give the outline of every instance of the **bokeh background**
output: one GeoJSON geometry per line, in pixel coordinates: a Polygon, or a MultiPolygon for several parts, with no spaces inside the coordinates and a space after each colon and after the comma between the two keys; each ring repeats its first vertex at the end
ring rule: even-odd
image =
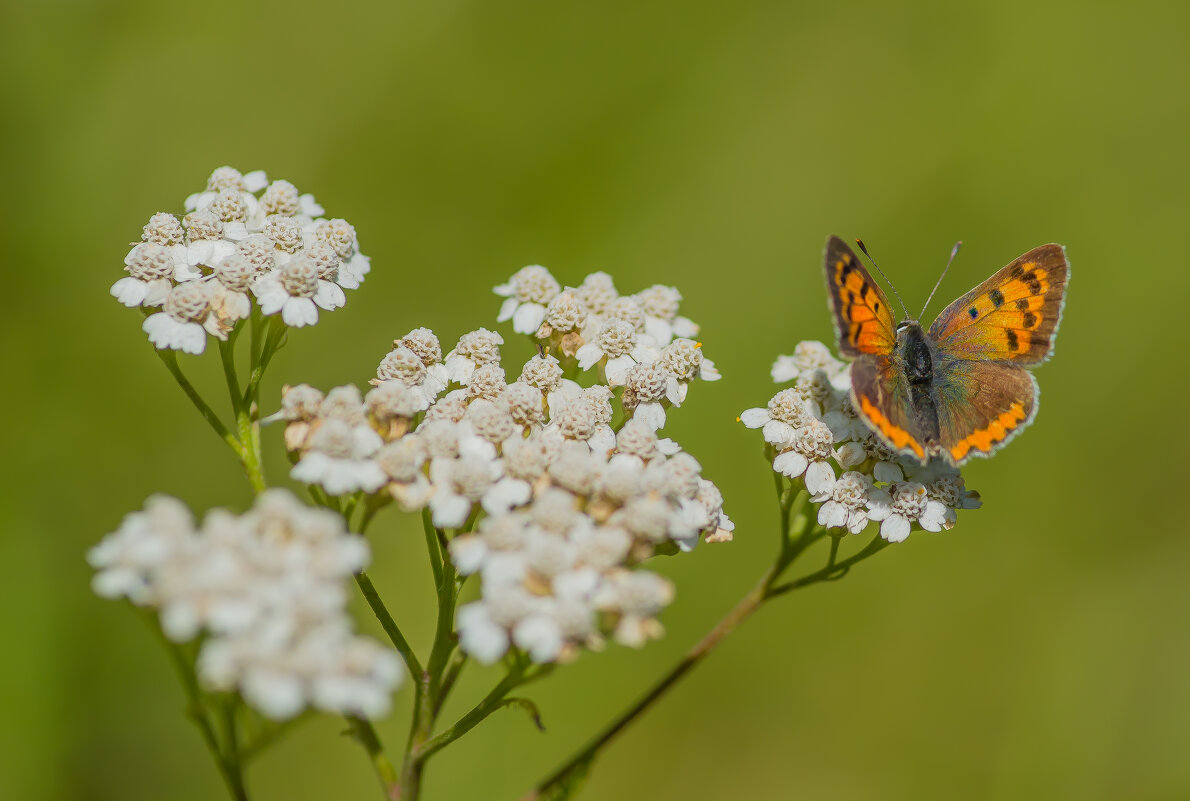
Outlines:
{"type": "MultiPolygon", "coordinates": [[[[749,588],[773,554],[775,513],[758,435],[735,423],[735,414],[770,397],[769,363],[801,338],[831,339],[819,259],[826,235],[863,236],[912,306],[924,299],[956,238],[966,243],[934,310],[1030,247],[1053,240],[1067,245],[1074,276],[1055,359],[1037,371],[1044,394],[1038,422],[1001,454],[966,471],[987,502],[949,534],[918,534],[836,582],[768,606],[605,754],[582,798],[1176,799],[1190,797],[1190,548],[1184,504],[1187,381],[1184,322],[1189,113],[1186,3],[1001,0],[969,3],[553,2],[73,2],[5,3],[0,15],[3,440],[0,554],[0,797],[18,799],[215,799],[224,792],[196,733],[181,715],[182,697],[164,655],[135,616],[90,594],[83,552],[153,491],[177,494],[197,509],[248,504],[247,483],[155,359],[134,313],[107,297],[126,250],[151,212],[175,208],[222,163],[287,178],[356,225],[375,270],[344,309],[297,333],[275,363],[266,398],[283,382],[364,383],[394,337],[419,324],[434,327],[447,345],[469,328],[495,323],[494,285],[528,262],[547,264],[564,283],[607,269],[626,292],[660,282],[678,285],[725,380],[697,387],[670,429],[722,487],[738,525],[736,541],[663,563],[679,587],[665,639],[639,652],[616,647],[579,661],[532,689],[549,731],[541,735],[515,710],[499,714],[431,765],[426,798],[514,799],[662,671],[749,588]]],[[[374,798],[375,784],[361,753],[329,718],[302,728],[248,774],[257,799],[374,798]]],[[[416,533],[392,514],[374,527],[378,584],[424,648],[432,595],[416,533]]],[[[453,713],[495,681],[495,670],[468,670],[453,713]]],[[[409,689],[380,730],[394,749],[403,741],[409,689]]],[[[214,356],[183,361],[215,393],[214,356]]],[[[270,434],[272,475],[283,476],[276,432],[270,434]]]]}

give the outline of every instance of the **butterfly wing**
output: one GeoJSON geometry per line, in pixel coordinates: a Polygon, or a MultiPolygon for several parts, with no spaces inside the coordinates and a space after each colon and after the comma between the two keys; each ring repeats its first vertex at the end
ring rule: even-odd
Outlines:
{"type": "Polygon", "coordinates": [[[904,370],[899,368],[891,356],[880,354],[862,354],[853,361],[850,369],[851,381],[851,399],[854,408],[860,416],[888,447],[899,452],[913,452],[922,463],[926,460],[927,426],[915,418],[915,409],[908,380],[904,370]]]}
{"type": "Polygon", "coordinates": [[[1041,363],[1052,353],[1054,336],[1059,325],[1070,270],[1062,246],[1051,244],[1032,249],[948,306],[930,326],[929,335],[936,345],[935,390],[940,454],[953,464],[960,464],[973,456],[989,456],[1031,422],[1037,410],[1038,390],[1033,376],[1023,368],[1041,363]]]}
{"type": "Polygon", "coordinates": [[[849,358],[865,354],[890,354],[896,343],[894,323],[884,294],[846,243],[837,236],[828,238],[825,254],[825,270],[832,312],[841,353],[849,358]]]}
{"type": "Polygon", "coordinates": [[[1064,250],[1060,245],[1048,244],[1027,252],[948,306],[930,326],[929,336],[946,356],[962,359],[1000,360],[1026,366],[1039,364],[1049,357],[1062,312],[1069,269],[1064,250]]]}
{"type": "Polygon", "coordinates": [[[1038,388],[1034,377],[1024,367],[1006,362],[943,358],[936,366],[936,380],[935,391],[940,455],[952,464],[959,465],[973,456],[987,456],[999,449],[1031,422],[1037,410],[1038,388]]]}

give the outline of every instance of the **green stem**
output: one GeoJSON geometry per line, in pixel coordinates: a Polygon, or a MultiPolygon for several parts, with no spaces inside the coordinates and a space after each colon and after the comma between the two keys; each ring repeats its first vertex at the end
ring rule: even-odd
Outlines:
{"type": "Polygon", "coordinates": [[[439,534],[432,521],[431,511],[428,507],[422,509],[421,513],[423,525],[423,530],[436,588],[442,585],[442,565],[443,557],[439,543],[439,534]]]}
{"type": "Polygon", "coordinates": [[[800,588],[826,581],[833,581],[843,577],[849,571],[851,567],[886,548],[891,543],[881,538],[878,533],[865,548],[853,556],[838,562],[833,562],[820,570],[784,584],[772,587],[768,594],[770,598],[779,596],[800,588]]]}
{"type": "Polygon", "coordinates": [[[437,719],[443,706],[468,660],[466,654],[459,650],[455,650],[448,663],[437,696],[434,700],[433,717],[437,719]]]}
{"type": "Polygon", "coordinates": [[[253,304],[250,318],[249,375],[255,370],[259,362],[264,331],[264,318],[257,306],[253,304]]]}
{"type": "Polygon", "coordinates": [[[396,649],[400,653],[406,664],[415,683],[423,671],[421,664],[409,643],[401,631],[387,608],[383,602],[366,572],[362,571],[355,576],[356,582],[370,607],[396,649]]]}
{"type": "Polygon", "coordinates": [[[228,387],[233,413],[238,415],[243,405],[243,399],[240,388],[235,363],[234,350],[236,338],[238,331],[233,331],[227,340],[219,342],[219,350],[225,378],[228,387]]]}
{"type": "Polygon", "coordinates": [[[176,353],[171,350],[155,350],[158,356],[195,407],[218,436],[242,459],[242,448],[238,440],[227,428],[186,377],[179,366],[176,353]]]}
{"type": "Polygon", "coordinates": [[[283,344],[283,340],[288,328],[278,315],[270,319],[268,332],[259,358],[251,368],[249,379],[242,400],[242,406],[247,407],[258,400],[261,380],[272,358],[283,344]]]}
{"type": "Polygon", "coordinates": [[[260,430],[259,422],[255,414],[255,404],[250,407],[241,407],[237,414],[237,427],[242,448],[241,461],[256,495],[261,493],[267,488],[261,455],[260,430]]]}
{"type": "Polygon", "coordinates": [[[445,549],[445,534],[434,526],[429,510],[423,510],[423,525],[429,558],[434,573],[438,608],[435,634],[431,652],[420,678],[415,677],[416,691],[412,721],[401,774],[401,801],[414,801],[419,797],[424,761],[419,755],[425,744],[430,740],[437,710],[441,708],[440,698],[442,694],[446,669],[457,643],[457,636],[454,630],[454,617],[459,587],[456,571],[445,549]]]}
{"type": "Polygon", "coordinates": [[[387,799],[403,799],[396,770],[385,754],[382,744],[376,731],[371,722],[364,718],[356,716],[346,716],[351,727],[350,733],[362,745],[369,756],[372,765],[387,799]]]}
{"type": "Polygon", "coordinates": [[[519,660],[498,684],[474,707],[455,723],[442,733],[425,742],[413,755],[416,760],[423,762],[436,752],[465,734],[500,707],[509,692],[523,683],[527,664],[519,660]]]}
{"type": "MultiPolygon", "coordinates": [[[[242,775],[242,763],[234,752],[228,753],[221,747],[205,703],[204,694],[198,684],[193,665],[193,659],[181,645],[170,640],[165,636],[155,618],[149,617],[149,623],[164,644],[181,682],[187,698],[186,715],[198,729],[217,767],[231,797],[237,801],[249,801],[242,775]]],[[[228,741],[234,745],[234,728],[228,741]]]]}

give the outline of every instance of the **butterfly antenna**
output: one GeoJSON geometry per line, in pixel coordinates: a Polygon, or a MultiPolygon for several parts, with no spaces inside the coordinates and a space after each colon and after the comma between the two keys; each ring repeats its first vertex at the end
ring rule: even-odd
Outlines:
{"type": "Polygon", "coordinates": [[[954,260],[962,245],[962,241],[957,241],[953,247],[947,264],[938,280],[926,301],[919,319],[924,318],[924,313],[954,260]]]}
{"type": "Polygon", "coordinates": [[[883,272],[868,251],[865,245],[860,238],[855,240],[860,249],[869,260],[891,289],[903,308],[906,319],[911,319],[907,307],[896,288],[883,272]]]}

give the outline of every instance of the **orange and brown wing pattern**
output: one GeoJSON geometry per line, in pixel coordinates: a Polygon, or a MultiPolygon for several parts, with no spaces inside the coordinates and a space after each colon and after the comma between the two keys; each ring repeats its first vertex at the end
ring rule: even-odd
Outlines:
{"type": "Polygon", "coordinates": [[[1063,308],[1069,269],[1064,250],[1060,245],[1048,244],[1031,250],[996,273],[990,278],[948,306],[931,325],[929,335],[947,355],[962,359],[1004,360],[1023,365],[1034,365],[1042,362],[1050,355],[1063,308]]]}
{"type": "Polygon", "coordinates": [[[825,270],[831,306],[841,353],[852,358],[862,354],[886,354],[892,352],[896,340],[893,321],[885,296],[848,245],[835,235],[828,239],[825,254],[825,270]]]}
{"type": "Polygon", "coordinates": [[[987,456],[999,449],[1031,422],[1037,411],[1038,391],[1034,377],[1024,368],[1011,363],[953,359],[938,364],[937,403],[939,442],[942,455],[954,465],[961,464],[973,456],[987,456]]]}
{"type": "Polygon", "coordinates": [[[862,355],[852,362],[850,374],[852,379],[851,398],[853,406],[861,418],[880,438],[887,446],[898,452],[914,454],[923,464],[927,457],[927,435],[921,424],[914,419],[909,386],[904,371],[897,368],[888,355],[862,355]]]}

